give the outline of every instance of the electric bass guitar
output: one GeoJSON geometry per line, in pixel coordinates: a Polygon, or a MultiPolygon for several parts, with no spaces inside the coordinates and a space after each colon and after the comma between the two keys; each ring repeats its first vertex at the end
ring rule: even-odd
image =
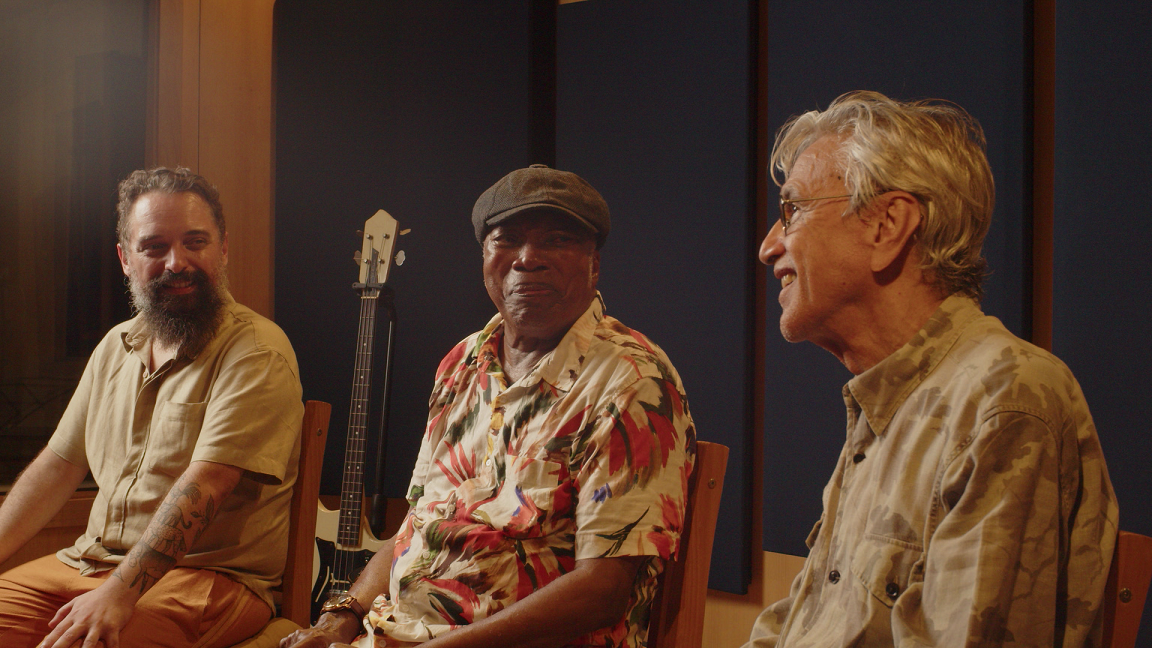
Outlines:
{"type": "MultiPolygon", "coordinates": [[[[362,509],[364,498],[363,477],[372,366],[378,305],[387,278],[398,233],[398,222],[383,210],[379,211],[364,224],[362,249],[353,256],[360,268],[359,281],[353,287],[360,294],[361,304],[341,494],[340,510],[331,510],[320,504],[317,518],[311,611],[313,623],[319,618],[321,605],[330,598],[344,594],[372,556],[385,543],[373,535],[362,509]]],[[[396,255],[397,265],[403,263],[403,251],[396,255]]]]}

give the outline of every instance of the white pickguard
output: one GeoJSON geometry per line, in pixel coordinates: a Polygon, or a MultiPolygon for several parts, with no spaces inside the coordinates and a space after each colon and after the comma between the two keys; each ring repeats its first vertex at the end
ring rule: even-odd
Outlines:
{"type": "MultiPolygon", "coordinates": [[[[343,545],[338,542],[338,537],[340,509],[331,510],[320,504],[318,508],[316,534],[318,538],[334,543],[339,550],[366,550],[374,553],[378,551],[385,542],[376,538],[372,533],[368,524],[366,517],[362,517],[360,542],[359,546],[351,547],[343,545]]],[[[320,558],[318,550],[314,543],[314,551],[312,581],[315,584],[320,572],[320,558]]],[[[325,590],[329,584],[325,583],[325,590]]]]}

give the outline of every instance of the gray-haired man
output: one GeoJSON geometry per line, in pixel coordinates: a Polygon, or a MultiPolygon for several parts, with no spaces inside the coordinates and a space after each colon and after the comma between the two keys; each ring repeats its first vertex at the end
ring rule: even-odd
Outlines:
{"type": "Polygon", "coordinates": [[[978,306],[985,264],[980,251],[991,218],[994,190],[980,126],[958,106],[939,102],[900,103],[876,93],[860,92],[839,97],[826,111],[804,113],[781,129],[772,156],[773,167],[783,174],[779,219],[763,242],[759,256],[780,282],[781,331],[788,341],[810,341],[833,353],[856,375],[842,391],[848,414],[847,440],[824,496],[824,514],[808,539],[810,554],[788,597],[764,610],[752,631],[749,647],[926,646],[1077,646],[1099,644],[1102,596],[1117,532],[1117,508],[1097,435],[1081,390],[1066,366],[1047,352],[1011,335],[997,319],[983,315],[978,306]]]}

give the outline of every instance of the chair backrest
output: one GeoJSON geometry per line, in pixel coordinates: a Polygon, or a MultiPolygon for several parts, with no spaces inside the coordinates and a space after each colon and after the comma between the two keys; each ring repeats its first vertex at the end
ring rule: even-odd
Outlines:
{"type": "Polygon", "coordinates": [[[288,551],[283,579],[281,609],[280,616],[288,619],[305,628],[310,625],[310,597],[312,586],[312,572],[320,480],[331,408],[329,403],[318,401],[306,401],[301,432],[301,446],[297,481],[294,488],[291,504],[288,551]]]}
{"type": "Polygon", "coordinates": [[[677,558],[665,566],[650,616],[648,645],[654,648],[699,648],[702,642],[704,613],[712,549],[729,449],[723,445],[701,441],[697,443],[696,460],[690,480],[684,532],[681,537],[677,558]]]}
{"type": "Polygon", "coordinates": [[[1105,593],[1104,606],[1104,630],[1103,645],[1107,648],[1134,648],[1149,585],[1152,580],[1152,538],[1131,532],[1119,531],[1105,593]]]}

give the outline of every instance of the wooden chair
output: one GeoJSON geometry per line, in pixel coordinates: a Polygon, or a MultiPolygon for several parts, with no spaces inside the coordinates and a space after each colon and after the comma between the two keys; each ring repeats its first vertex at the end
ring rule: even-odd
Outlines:
{"type": "Polygon", "coordinates": [[[310,601],[320,478],[331,409],[330,403],[318,401],[307,401],[303,418],[299,469],[290,507],[289,541],[283,582],[279,617],[275,617],[255,636],[233,648],[276,648],[280,639],[301,627],[308,627],[310,620],[310,601]]]}
{"type": "Polygon", "coordinates": [[[1104,628],[1103,645],[1107,648],[1134,648],[1149,586],[1152,576],[1152,538],[1134,533],[1120,531],[1112,561],[1104,598],[1104,628]]]}
{"type": "Polygon", "coordinates": [[[665,566],[650,616],[648,645],[654,648],[700,648],[702,641],[705,604],[713,543],[729,450],[723,445],[701,441],[697,443],[696,461],[690,480],[685,529],[681,537],[677,558],[665,566]]]}

